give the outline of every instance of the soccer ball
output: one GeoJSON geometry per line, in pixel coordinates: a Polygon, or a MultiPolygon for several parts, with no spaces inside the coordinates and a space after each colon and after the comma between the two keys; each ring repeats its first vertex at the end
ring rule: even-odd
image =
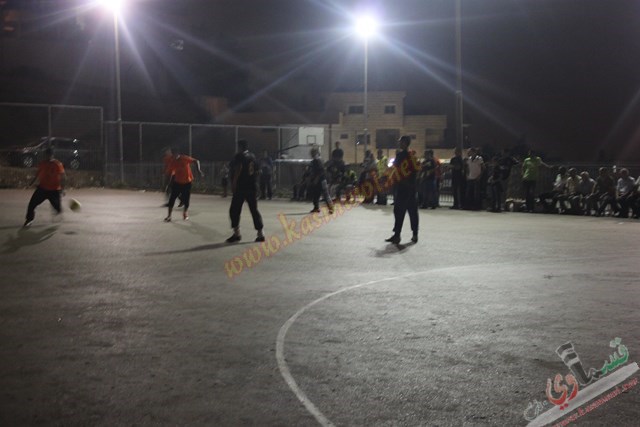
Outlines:
{"type": "Polygon", "coordinates": [[[79,201],[75,199],[70,199],[69,203],[69,207],[73,212],[78,211],[81,209],[81,205],[79,201]]]}

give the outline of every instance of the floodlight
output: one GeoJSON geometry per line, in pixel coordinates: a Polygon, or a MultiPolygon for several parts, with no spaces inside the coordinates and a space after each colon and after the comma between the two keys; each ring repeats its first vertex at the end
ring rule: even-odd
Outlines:
{"type": "Polygon", "coordinates": [[[100,4],[104,7],[114,12],[114,13],[118,13],[122,7],[124,2],[124,0],[100,0],[100,4]]]}
{"type": "Polygon", "coordinates": [[[377,31],[378,27],[378,22],[373,16],[367,15],[361,17],[357,19],[355,27],[358,34],[364,39],[368,39],[375,35],[377,31]]]}

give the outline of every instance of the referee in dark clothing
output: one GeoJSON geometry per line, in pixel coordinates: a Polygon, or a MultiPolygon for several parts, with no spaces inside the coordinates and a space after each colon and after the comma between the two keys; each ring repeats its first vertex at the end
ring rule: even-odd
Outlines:
{"type": "Polygon", "coordinates": [[[229,243],[240,241],[241,237],[239,229],[240,217],[243,204],[246,201],[250,209],[253,220],[254,226],[257,232],[256,242],[264,242],[263,225],[262,219],[257,207],[257,199],[258,195],[257,180],[260,170],[254,154],[248,151],[248,142],[245,140],[238,140],[239,152],[234,156],[230,166],[230,175],[232,179],[231,187],[233,192],[230,209],[231,224],[234,232],[233,235],[226,240],[229,243]]]}
{"type": "Polygon", "coordinates": [[[395,176],[394,205],[394,212],[395,222],[392,236],[385,241],[396,244],[400,243],[403,224],[406,212],[408,212],[413,233],[411,241],[416,244],[418,240],[418,227],[419,223],[418,214],[418,207],[416,197],[417,183],[416,185],[417,171],[417,161],[412,153],[407,150],[411,140],[409,136],[402,136],[399,140],[399,145],[400,149],[394,161],[393,166],[395,176]]]}

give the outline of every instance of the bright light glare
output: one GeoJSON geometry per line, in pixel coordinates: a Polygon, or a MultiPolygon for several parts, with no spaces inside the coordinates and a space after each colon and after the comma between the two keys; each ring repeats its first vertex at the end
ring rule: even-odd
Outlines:
{"type": "Polygon", "coordinates": [[[378,28],[378,24],[375,18],[371,16],[361,16],[356,22],[356,30],[359,35],[364,39],[370,38],[376,34],[378,28]]]}
{"type": "Polygon", "coordinates": [[[104,7],[114,12],[115,13],[119,12],[123,5],[124,1],[125,0],[100,0],[100,4],[104,7]]]}

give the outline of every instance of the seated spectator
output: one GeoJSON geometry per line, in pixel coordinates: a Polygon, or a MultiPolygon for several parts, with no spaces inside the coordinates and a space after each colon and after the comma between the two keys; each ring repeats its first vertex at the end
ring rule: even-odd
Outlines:
{"type": "Polygon", "coordinates": [[[640,177],[637,178],[634,188],[634,192],[636,196],[635,201],[635,202],[632,207],[633,211],[633,217],[637,219],[640,218],[640,177]]]}
{"type": "Polygon", "coordinates": [[[566,212],[574,214],[581,214],[580,203],[581,198],[579,190],[580,183],[580,179],[575,168],[569,168],[569,176],[567,182],[565,194],[566,198],[561,203],[566,212]]]}
{"type": "Polygon", "coordinates": [[[337,191],[337,189],[342,181],[346,168],[344,161],[332,159],[325,164],[325,168],[327,172],[327,181],[329,188],[329,193],[334,197],[337,191]]]}
{"type": "Polygon", "coordinates": [[[540,194],[539,198],[545,213],[554,213],[562,210],[562,203],[560,203],[559,210],[555,206],[560,202],[564,202],[566,199],[566,189],[568,177],[566,167],[562,166],[558,170],[558,174],[554,182],[552,191],[550,192],[540,194]]]}
{"type": "Polygon", "coordinates": [[[586,215],[591,215],[590,208],[588,200],[593,191],[595,181],[592,179],[587,171],[581,172],[576,195],[569,199],[573,211],[586,215]]]}
{"type": "Polygon", "coordinates": [[[344,192],[346,197],[346,201],[350,202],[352,195],[355,202],[355,189],[358,180],[357,175],[355,171],[351,169],[347,169],[347,170],[343,176],[341,183],[336,187],[336,197],[335,201],[340,202],[342,192],[344,192]]]}
{"type": "Polygon", "coordinates": [[[601,167],[599,170],[599,175],[597,179],[592,193],[589,198],[590,209],[594,209],[596,213],[596,216],[602,216],[605,212],[607,206],[611,206],[611,208],[614,213],[618,211],[616,199],[616,187],[607,167],[601,167]]]}
{"type": "Polygon", "coordinates": [[[634,178],[630,177],[627,168],[620,169],[620,176],[617,181],[616,192],[616,196],[617,202],[620,208],[619,215],[620,218],[629,218],[629,210],[635,205],[637,197],[637,193],[635,190],[635,182],[634,178]]]}

